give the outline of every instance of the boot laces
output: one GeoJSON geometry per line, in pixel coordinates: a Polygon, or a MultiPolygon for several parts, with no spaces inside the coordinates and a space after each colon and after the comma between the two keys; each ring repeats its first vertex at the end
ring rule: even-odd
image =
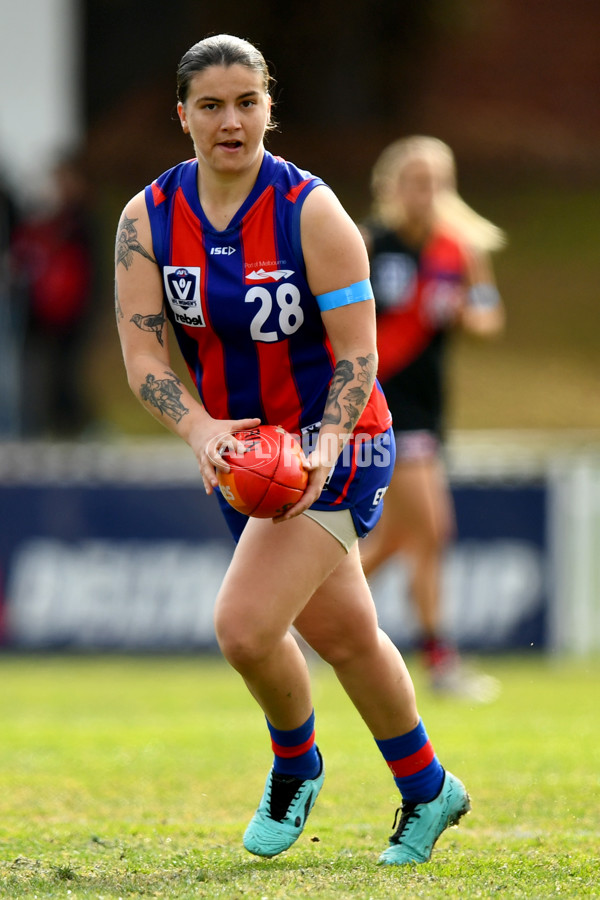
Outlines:
{"type": "Polygon", "coordinates": [[[403,834],[408,825],[414,820],[420,818],[420,813],[418,809],[418,804],[404,801],[402,807],[396,810],[393,826],[394,831],[389,840],[392,843],[396,844],[400,843],[403,834]],[[401,815],[398,823],[398,817],[401,812],[401,815]]]}
{"type": "Polygon", "coordinates": [[[285,776],[278,773],[273,773],[271,781],[271,789],[269,801],[270,813],[271,818],[276,821],[282,821],[285,817],[291,804],[296,797],[300,788],[304,784],[304,780],[291,776],[285,776]]]}

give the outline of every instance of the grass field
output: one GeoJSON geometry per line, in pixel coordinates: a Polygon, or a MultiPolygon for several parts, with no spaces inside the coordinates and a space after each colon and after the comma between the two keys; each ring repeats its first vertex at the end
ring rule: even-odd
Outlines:
{"type": "Polygon", "coordinates": [[[418,665],[412,666],[426,725],[442,761],[468,784],[474,809],[460,826],[442,835],[430,863],[414,869],[389,869],[376,866],[377,855],[386,845],[398,799],[390,776],[366,730],[328,668],[312,662],[318,739],[328,767],[325,787],[301,838],[291,850],[272,861],[253,858],[240,846],[243,830],[259,799],[270,762],[270,750],[263,720],[237,676],[217,658],[25,657],[0,655],[0,898],[210,898],[288,900],[296,898],[493,897],[600,897],[600,661],[552,661],[539,657],[486,659],[486,669],[501,679],[504,691],[494,704],[476,707],[433,697],[425,690],[418,665]]]}

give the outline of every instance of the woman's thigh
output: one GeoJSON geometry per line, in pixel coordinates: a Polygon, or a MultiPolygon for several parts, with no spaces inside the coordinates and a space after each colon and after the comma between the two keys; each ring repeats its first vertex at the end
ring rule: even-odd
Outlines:
{"type": "Polygon", "coordinates": [[[434,542],[443,542],[451,535],[454,529],[453,505],[442,463],[437,457],[397,463],[389,490],[384,502],[384,510],[387,514],[388,522],[400,530],[407,540],[420,536],[426,536],[434,542]]]}
{"type": "Polygon", "coordinates": [[[378,624],[376,611],[372,596],[362,569],[358,545],[354,546],[347,555],[316,591],[294,622],[299,632],[312,647],[329,662],[333,663],[346,656],[366,649],[378,641],[378,624]]]}
{"type": "Polygon", "coordinates": [[[347,556],[346,551],[335,537],[326,531],[321,525],[305,516],[299,516],[291,520],[274,525],[271,520],[251,519],[245,527],[218,595],[215,610],[216,626],[243,631],[247,634],[261,634],[275,639],[287,630],[330,574],[347,556]]]}

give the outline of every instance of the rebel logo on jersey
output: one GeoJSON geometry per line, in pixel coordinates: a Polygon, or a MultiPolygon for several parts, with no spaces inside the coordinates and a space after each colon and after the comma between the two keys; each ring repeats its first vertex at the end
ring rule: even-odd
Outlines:
{"type": "Polygon", "coordinates": [[[163,277],[167,296],[177,322],[197,327],[206,327],[200,301],[200,267],[194,266],[164,266],[163,271],[163,277]]]}

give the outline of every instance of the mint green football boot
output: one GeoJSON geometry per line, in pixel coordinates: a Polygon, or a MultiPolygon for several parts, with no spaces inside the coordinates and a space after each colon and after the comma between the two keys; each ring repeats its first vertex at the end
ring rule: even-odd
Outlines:
{"type": "Polygon", "coordinates": [[[321,772],[316,778],[303,780],[294,777],[277,774],[271,770],[267,779],[264,792],[257,810],[247,828],[243,840],[244,846],[249,852],[262,857],[273,857],[291,847],[303,831],[306,821],[324,782],[324,765],[319,752],[321,763],[321,772]]]}
{"type": "Polygon", "coordinates": [[[437,797],[426,803],[403,803],[400,821],[394,833],[389,839],[390,845],[380,856],[378,864],[389,865],[399,865],[425,863],[430,859],[436,841],[445,829],[458,823],[461,817],[469,811],[471,807],[469,796],[463,784],[449,772],[445,772],[444,782],[437,797]]]}

